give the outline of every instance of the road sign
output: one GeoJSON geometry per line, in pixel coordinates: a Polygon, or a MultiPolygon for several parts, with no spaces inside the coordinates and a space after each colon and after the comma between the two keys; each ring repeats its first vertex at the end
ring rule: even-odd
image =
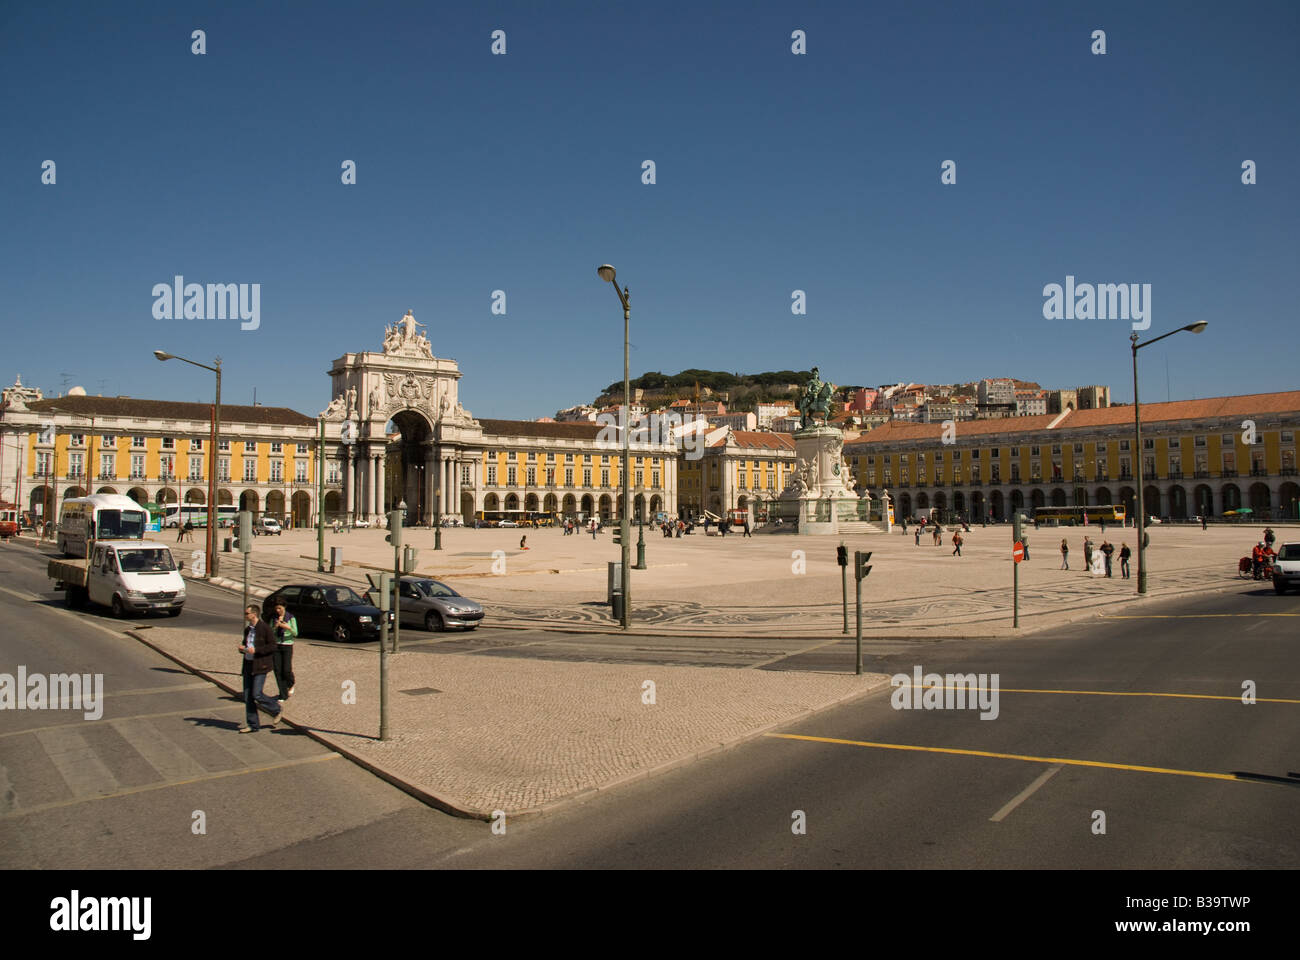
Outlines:
{"type": "Polygon", "coordinates": [[[1018,541],[1013,545],[1012,558],[1015,563],[1021,563],[1024,557],[1024,544],[1018,541]]]}

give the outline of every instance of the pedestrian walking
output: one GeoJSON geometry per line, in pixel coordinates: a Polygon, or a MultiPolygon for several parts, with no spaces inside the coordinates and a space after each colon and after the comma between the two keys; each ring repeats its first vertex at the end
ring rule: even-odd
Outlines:
{"type": "Polygon", "coordinates": [[[1200,516],[1202,529],[1204,532],[1207,528],[1207,519],[1205,515],[1200,516]]]}
{"type": "Polygon", "coordinates": [[[902,530],[903,535],[906,535],[908,523],[907,522],[907,516],[903,515],[901,522],[902,530]]]}
{"type": "Polygon", "coordinates": [[[919,547],[919,543],[923,528],[919,524],[915,530],[915,545],[919,547]]]}
{"type": "Polygon", "coordinates": [[[1069,548],[1067,538],[1062,539],[1060,549],[1062,557],[1062,565],[1060,569],[1069,570],[1068,559],[1069,548]]]}
{"type": "Polygon", "coordinates": [[[1021,543],[1023,551],[1023,560],[1027,562],[1030,558],[1029,549],[1029,541],[1027,536],[1022,534],[1021,543]]]}
{"type": "Polygon", "coordinates": [[[1090,539],[1085,535],[1083,543],[1083,548],[1085,565],[1085,569],[1090,568],[1092,564],[1092,544],[1090,539]]]}
{"type": "Polygon", "coordinates": [[[277,699],[283,701],[291,697],[294,691],[295,681],[292,662],[293,658],[294,639],[299,635],[295,617],[288,615],[284,603],[277,603],[274,609],[274,619],[271,626],[276,642],[273,665],[278,688],[277,699]]]}
{"type": "Polygon", "coordinates": [[[1100,530],[1104,537],[1105,529],[1105,520],[1104,516],[1099,517],[1100,530]]]}
{"type": "Polygon", "coordinates": [[[952,542],[954,546],[953,555],[960,557],[961,555],[961,548],[963,541],[960,531],[955,531],[952,538],[952,542]]]}
{"type": "Polygon", "coordinates": [[[1129,563],[1131,555],[1131,551],[1126,543],[1123,543],[1119,554],[1121,567],[1122,578],[1127,579],[1130,577],[1130,570],[1129,563]]]}
{"type": "Polygon", "coordinates": [[[178,522],[177,527],[178,532],[177,535],[177,543],[182,542],[186,531],[187,524],[182,524],[178,522]]]}
{"type": "Polygon", "coordinates": [[[942,531],[940,525],[936,523],[933,532],[933,544],[936,546],[940,546],[942,541],[942,531]]]}
{"type": "Polygon", "coordinates": [[[743,536],[752,538],[752,534],[750,524],[747,517],[744,522],[743,529],[743,536]]]}
{"type": "Polygon", "coordinates": [[[260,619],[258,608],[250,604],[245,611],[246,625],[242,642],[238,649],[243,655],[242,673],[246,718],[246,724],[239,728],[239,733],[254,733],[260,729],[258,710],[259,706],[272,715],[267,726],[273,726],[282,718],[284,707],[275,700],[265,695],[263,690],[267,674],[272,671],[276,644],[275,637],[269,625],[260,619]]]}
{"type": "Polygon", "coordinates": [[[194,525],[191,519],[187,519],[184,525],[183,531],[184,533],[186,542],[193,542],[193,537],[194,525]]]}
{"type": "Polygon", "coordinates": [[[1114,546],[1107,541],[1103,541],[1100,550],[1104,557],[1105,577],[1109,578],[1112,577],[1112,555],[1115,550],[1114,546]]]}

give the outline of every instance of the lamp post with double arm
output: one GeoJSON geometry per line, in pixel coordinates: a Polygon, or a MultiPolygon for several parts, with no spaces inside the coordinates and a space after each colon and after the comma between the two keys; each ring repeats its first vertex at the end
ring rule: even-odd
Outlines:
{"type": "Polygon", "coordinates": [[[1147,570],[1145,560],[1145,532],[1146,520],[1144,494],[1145,468],[1141,432],[1140,409],[1138,391],[1138,375],[1137,354],[1138,350],[1180,332],[1202,333],[1208,325],[1208,321],[1199,321],[1174,330],[1144,342],[1139,342],[1137,331],[1130,334],[1133,367],[1135,450],[1137,489],[1136,503],[1137,507],[1137,593],[1144,596],[1147,592],[1147,570]]]}
{"type": "Polygon", "coordinates": [[[159,350],[154,350],[154,356],[160,361],[175,359],[215,373],[215,403],[214,407],[212,449],[209,453],[208,474],[208,512],[206,545],[205,574],[209,579],[217,573],[218,559],[216,551],[217,490],[217,455],[220,443],[221,391],[222,362],[219,357],[215,359],[215,366],[210,366],[159,350]]]}

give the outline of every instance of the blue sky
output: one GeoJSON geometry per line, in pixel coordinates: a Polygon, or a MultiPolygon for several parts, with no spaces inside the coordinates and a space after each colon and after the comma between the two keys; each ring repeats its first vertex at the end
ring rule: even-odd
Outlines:
{"type": "Polygon", "coordinates": [[[621,308],[594,268],[611,261],[632,292],[632,374],[700,367],[744,372],[813,366],[834,383],[949,382],[1010,375],[1057,387],[1107,382],[1118,402],[1132,399],[1127,321],[1045,321],[1042,288],[1052,282],[1151,283],[1152,335],[1205,318],[1206,334],[1171,338],[1142,355],[1144,400],[1297,389],[1297,186],[1300,5],[1293,3],[653,3],[219,3],[9,4],[0,7],[0,187],[6,356],[0,376],[58,391],[65,380],[95,393],[206,401],[211,385],[196,369],[152,359],[153,348],[225,364],[224,400],[290,406],[312,415],[328,403],[330,361],[345,352],[380,348],[383,328],[412,307],[439,355],[460,361],[463,404],[478,417],[534,418],[582,401],[622,375],[621,308]],[[195,283],[261,283],[261,329],[241,332],[237,320],[154,320],[152,288],[178,274],[195,283]],[[207,54],[191,55],[191,30],[206,30],[207,54]],[[1092,30],[1106,30],[1107,55],[1090,54],[1092,30]],[[807,291],[807,316],[790,314],[794,289],[807,291]],[[791,54],[792,30],[807,31],[807,55],[791,54]],[[357,162],[357,185],[340,184],[342,161],[357,162]],[[490,54],[494,29],[506,30],[507,55],[490,54]],[[957,184],[940,184],[942,161],[957,162],[957,184]],[[1257,163],[1257,185],[1241,184],[1241,161],[1257,163]],[[57,184],[41,184],[42,161],[57,162],[57,184]],[[641,184],[641,163],[656,162],[657,184],[641,184]],[[507,314],[490,313],[495,289],[506,291],[507,314]]]}

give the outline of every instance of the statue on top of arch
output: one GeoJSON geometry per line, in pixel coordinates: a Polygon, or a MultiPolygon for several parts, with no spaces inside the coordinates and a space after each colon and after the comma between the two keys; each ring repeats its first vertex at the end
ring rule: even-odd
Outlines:
{"type": "Polygon", "coordinates": [[[431,344],[426,334],[419,329],[421,325],[416,322],[413,316],[413,311],[408,309],[407,313],[394,325],[386,325],[383,348],[383,352],[390,355],[421,356],[432,359],[431,344]]]}

